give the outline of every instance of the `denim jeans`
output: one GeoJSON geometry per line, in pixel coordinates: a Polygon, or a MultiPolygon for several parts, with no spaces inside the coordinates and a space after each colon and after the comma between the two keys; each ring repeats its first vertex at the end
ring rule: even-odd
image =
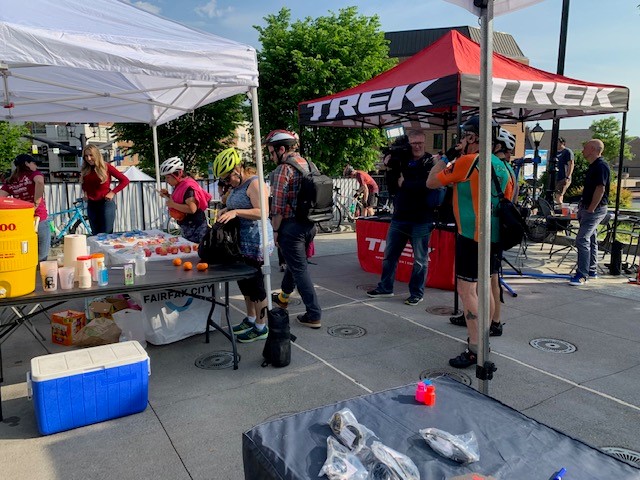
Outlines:
{"type": "Polygon", "coordinates": [[[51,240],[51,235],[50,224],[49,220],[42,220],[39,222],[37,234],[38,238],[38,260],[43,261],[47,260],[50,248],[51,240]]]}
{"type": "Polygon", "coordinates": [[[604,205],[599,207],[592,213],[587,212],[584,208],[580,208],[577,215],[580,224],[575,243],[578,252],[577,273],[583,277],[588,278],[589,273],[597,273],[597,265],[598,245],[596,235],[597,228],[606,215],[608,206],[604,205]]]}
{"type": "Polygon", "coordinates": [[[306,224],[287,219],[282,222],[279,228],[278,243],[286,263],[286,268],[281,287],[283,293],[291,294],[296,287],[305,305],[308,316],[311,320],[321,320],[321,309],[318,303],[316,292],[308,270],[306,247],[314,239],[316,232],[315,224],[306,224]]]}
{"type": "Polygon", "coordinates": [[[414,260],[412,272],[409,283],[409,289],[410,295],[422,298],[424,294],[425,283],[427,271],[427,260],[429,238],[434,226],[434,222],[418,223],[392,220],[387,234],[382,269],[382,274],[377,289],[385,293],[392,293],[398,262],[408,240],[412,244],[414,260]]]}
{"type": "Polygon", "coordinates": [[[101,233],[113,233],[113,227],[115,219],[116,209],[115,201],[100,200],[96,201],[88,200],[87,205],[87,213],[92,231],[92,236],[101,233]]]}

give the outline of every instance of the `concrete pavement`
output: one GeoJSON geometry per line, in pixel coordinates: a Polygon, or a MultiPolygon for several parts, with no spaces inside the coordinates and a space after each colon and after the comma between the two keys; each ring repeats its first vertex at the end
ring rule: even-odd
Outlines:
{"type": "MultiPolygon", "coordinates": [[[[324,312],[320,331],[298,326],[294,317],[304,309],[295,295],[290,306],[293,332],[299,337],[293,348],[291,366],[281,369],[260,367],[263,342],[240,345],[240,369],[202,370],[193,364],[198,356],[215,351],[229,351],[228,342],[216,333],[208,345],[200,335],[166,346],[148,346],[152,369],[148,408],[140,414],[45,437],[38,435],[31,403],[26,397],[24,378],[31,358],[45,352],[23,326],[2,347],[5,375],[2,391],[5,420],[0,426],[0,471],[6,479],[243,479],[241,433],[259,423],[362,394],[414,382],[421,377],[448,374],[475,386],[474,369],[455,371],[448,366],[448,359],[464,350],[466,329],[449,324],[447,311],[453,306],[453,292],[427,289],[424,302],[413,308],[402,303],[408,293],[406,284],[396,283],[396,297],[370,300],[364,292],[375,285],[379,276],[363,272],[357,263],[355,233],[318,236],[311,271],[324,312]]],[[[625,278],[603,276],[581,288],[570,287],[565,280],[518,277],[506,279],[518,296],[514,298],[506,296],[503,308],[504,336],[491,339],[492,359],[499,368],[488,389],[491,396],[533,418],[596,447],[621,447],[633,461],[640,448],[637,427],[640,423],[640,287],[627,284],[625,278]]],[[[560,267],[547,259],[548,247],[530,246],[527,259],[509,258],[526,272],[568,273],[573,264],[571,255],[560,267]]],[[[232,314],[235,321],[242,320],[242,298],[234,285],[232,314]]],[[[34,322],[48,337],[48,321],[42,316],[34,322]]],[[[273,274],[273,287],[277,290],[281,273],[273,274]]]]}

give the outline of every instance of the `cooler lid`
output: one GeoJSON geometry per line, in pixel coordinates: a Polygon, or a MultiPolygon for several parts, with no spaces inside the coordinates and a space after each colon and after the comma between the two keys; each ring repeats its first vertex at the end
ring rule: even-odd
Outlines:
{"type": "Polygon", "coordinates": [[[44,381],[59,378],[141,362],[149,358],[147,353],[138,341],[129,341],[120,343],[94,347],[36,357],[31,360],[31,377],[33,381],[44,381]]]}
{"type": "Polygon", "coordinates": [[[34,209],[34,204],[26,201],[11,197],[0,197],[0,210],[4,209],[8,210],[15,209],[27,209],[29,208],[34,209]]]}

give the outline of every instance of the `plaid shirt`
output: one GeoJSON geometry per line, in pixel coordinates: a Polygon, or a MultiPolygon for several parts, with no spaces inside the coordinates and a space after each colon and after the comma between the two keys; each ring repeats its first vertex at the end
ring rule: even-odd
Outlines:
{"type": "Polygon", "coordinates": [[[273,181],[271,188],[273,198],[272,209],[272,215],[281,215],[283,219],[294,218],[297,204],[297,198],[301,183],[302,175],[293,167],[284,163],[287,158],[291,157],[306,169],[308,169],[306,160],[297,153],[290,153],[287,157],[283,158],[283,162],[273,171],[273,181]]]}

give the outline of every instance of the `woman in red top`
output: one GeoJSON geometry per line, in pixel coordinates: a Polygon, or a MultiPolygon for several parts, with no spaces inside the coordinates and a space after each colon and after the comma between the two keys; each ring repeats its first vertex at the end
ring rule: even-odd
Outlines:
{"type": "Polygon", "coordinates": [[[44,195],[44,176],[37,168],[36,160],[30,155],[26,154],[22,154],[17,156],[14,161],[15,169],[4,185],[0,188],[0,197],[11,196],[34,204],[35,209],[34,216],[39,218],[38,233],[38,255],[39,261],[43,261],[47,259],[50,247],[50,239],[51,235],[44,195]]]}
{"type": "Polygon", "coordinates": [[[113,197],[129,184],[129,179],[110,164],[105,162],[98,148],[94,145],[87,145],[83,150],[83,157],[84,161],[81,168],[82,186],[87,202],[87,212],[93,235],[101,233],[112,233],[115,219],[116,207],[113,197]],[[112,177],[118,179],[118,184],[112,191],[111,187],[112,177]]]}

